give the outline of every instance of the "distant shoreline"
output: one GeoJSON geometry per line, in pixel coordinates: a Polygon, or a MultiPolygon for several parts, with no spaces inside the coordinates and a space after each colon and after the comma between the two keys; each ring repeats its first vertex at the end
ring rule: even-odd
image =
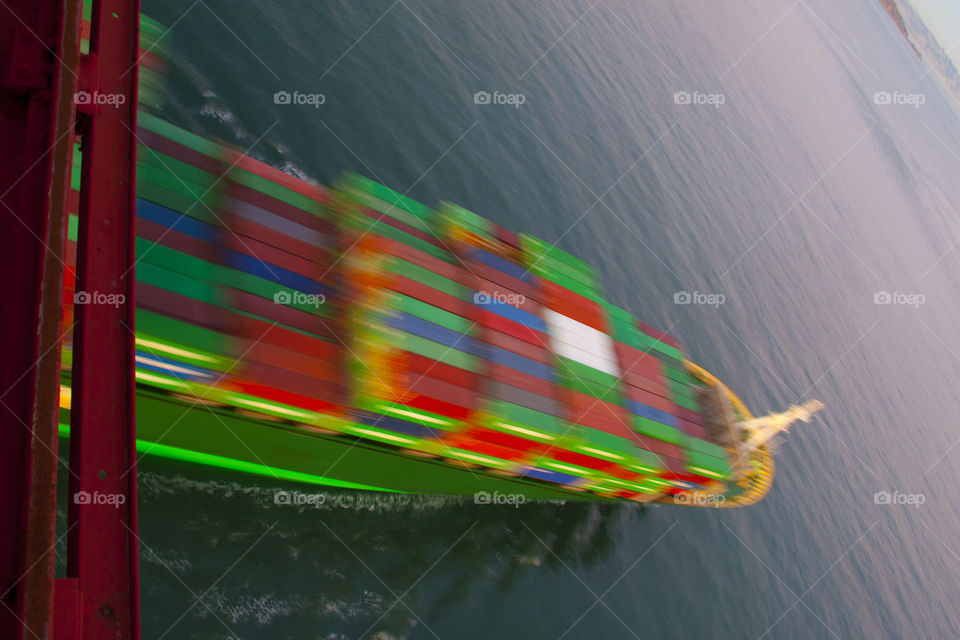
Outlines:
{"type": "Polygon", "coordinates": [[[953,61],[924,22],[922,18],[910,4],[901,0],[878,0],[917,55],[931,70],[935,70],[957,102],[960,103],[960,73],[953,61]]]}
{"type": "Polygon", "coordinates": [[[878,0],[886,11],[918,57],[922,59],[923,56],[912,40],[911,36],[899,7],[894,0],[878,0]]]}

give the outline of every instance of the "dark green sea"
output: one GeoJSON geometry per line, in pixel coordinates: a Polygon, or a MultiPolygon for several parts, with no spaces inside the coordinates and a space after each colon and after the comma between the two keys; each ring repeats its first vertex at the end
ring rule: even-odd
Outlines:
{"type": "Polygon", "coordinates": [[[957,271],[960,266],[960,119],[957,108],[874,0],[422,1],[145,0],[143,12],[170,26],[168,96],[160,116],[301,176],[327,183],[345,169],[366,175],[427,204],[451,200],[515,231],[533,233],[597,265],[610,300],[682,339],[692,357],[722,378],[758,414],[816,397],[827,407],[812,423],[795,426],[776,452],[777,478],[766,501],[742,511],[559,503],[491,506],[447,498],[330,493],[318,508],[274,504],[280,482],[148,458],[139,468],[143,638],[450,639],[943,639],[960,637],[960,516],[958,510],[960,332],[957,271]],[[323,104],[275,104],[277,91],[323,94],[323,104]],[[723,305],[675,304],[675,293],[722,294],[723,305]]]}

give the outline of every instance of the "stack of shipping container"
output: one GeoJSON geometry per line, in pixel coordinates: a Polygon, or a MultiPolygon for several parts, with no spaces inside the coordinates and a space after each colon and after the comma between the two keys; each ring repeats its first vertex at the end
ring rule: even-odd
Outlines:
{"type": "Polygon", "coordinates": [[[450,439],[465,430],[472,411],[476,409],[480,357],[465,272],[456,266],[456,259],[435,232],[433,211],[376,183],[353,175],[344,175],[338,185],[336,197],[343,249],[342,283],[350,304],[350,375],[354,423],[346,427],[346,432],[431,455],[445,453],[450,439]]]}
{"type": "Polygon", "coordinates": [[[139,119],[137,226],[137,364],[140,380],[147,371],[153,384],[276,418],[312,423],[315,412],[337,413],[347,396],[341,371],[342,350],[333,329],[340,304],[335,288],[330,285],[336,240],[325,191],[166,123],[144,112],[139,119]],[[197,384],[212,387],[199,394],[191,386],[197,384]]]}
{"type": "MultiPolygon", "coordinates": [[[[141,21],[140,94],[137,131],[136,268],[136,378],[139,383],[186,396],[192,403],[227,404],[262,418],[290,420],[307,425],[322,425],[344,409],[345,387],[341,372],[342,348],[333,335],[339,303],[331,269],[337,254],[335,229],[324,190],[168,123],[152,114],[161,103],[163,62],[162,27],[145,16],[141,21]]],[[[64,326],[72,326],[74,305],[105,303],[99,292],[84,291],[75,281],[77,219],[75,189],[70,219],[64,326]]],[[[78,142],[75,153],[73,182],[76,190],[83,156],[78,142]]],[[[69,369],[72,356],[68,335],[63,355],[65,369],[69,369]]]]}
{"type": "MultiPolygon", "coordinates": [[[[628,311],[607,303],[593,269],[581,260],[531,235],[514,234],[459,206],[443,202],[433,210],[371,180],[346,173],[332,191],[301,180],[165,122],[153,114],[162,99],[162,27],[145,18],[142,24],[141,100],[138,124],[136,370],[137,383],[184,396],[192,402],[228,405],[240,411],[398,447],[406,453],[614,497],[644,501],[730,477],[729,452],[709,441],[697,399],[698,381],[685,369],[683,349],[671,336],[639,322],[628,311]]],[[[75,303],[89,303],[90,294],[75,286],[77,191],[71,198],[64,322],[67,335],[63,366],[70,368],[69,332],[75,303]]],[[[82,154],[76,149],[73,182],[78,185],[82,154]]]]}
{"type": "Polygon", "coordinates": [[[710,442],[703,424],[696,393],[701,383],[687,370],[683,362],[686,358],[682,346],[670,335],[642,322],[634,321],[633,344],[645,350],[648,358],[638,358],[637,366],[649,373],[656,373],[654,377],[641,382],[654,384],[642,393],[633,408],[637,411],[635,422],[639,433],[678,445],[680,456],[672,455],[666,458],[672,479],[683,481],[682,487],[700,489],[711,480],[728,478],[731,472],[727,461],[728,453],[725,448],[710,442]]]}
{"type": "Polygon", "coordinates": [[[601,303],[603,299],[595,273],[589,265],[569,254],[532,236],[522,234],[521,239],[527,269],[536,275],[540,286],[538,291],[557,371],[566,428],[564,441],[550,452],[551,458],[587,479],[582,486],[597,492],[641,499],[660,493],[650,476],[658,471],[654,457],[639,449],[625,410],[621,386],[621,375],[609,330],[607,315],[601,303]]]}
{"type": "Polygon", "coordinates": [[[471,429],[456,446],[467,449],[475,459],[478,454],[488,459],[487,463],[510,473],[566,485],[577,485],[581,480],[540,459],[563,436],[564,428],[553,362],[534,277],[524,268],[519,240],[516,235],[465,209],[445,202],[437,209],[443,234],[458,257],[470,280],[470,293],[482,346],[481,382],[482,402],[471,429]]]}

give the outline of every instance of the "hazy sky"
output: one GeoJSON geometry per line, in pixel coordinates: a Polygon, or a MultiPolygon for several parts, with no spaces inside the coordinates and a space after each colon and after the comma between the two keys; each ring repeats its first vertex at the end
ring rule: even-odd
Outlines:
{"type": "Polygon", "coordinates": [[[960,0],[908,0],[921,15],[928,27],[934,34],[943,48],[947,51],[956,66],[960,69],[960,0]]]}

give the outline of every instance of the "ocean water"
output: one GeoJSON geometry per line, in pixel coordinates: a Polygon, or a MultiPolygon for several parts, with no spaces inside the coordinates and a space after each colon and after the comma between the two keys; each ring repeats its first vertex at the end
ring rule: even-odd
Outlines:
{"type": "Polygon", "coordinates": [[[757,414],[812,397],[827,405],[812,423],[797,425],[777,450],[777,479],[765,502],[742,511],[556,503],[485,507],[460,499],[327,493],[321,506],[297,508],[272,503],[278,482],[148,458],[139,469],[143,638],[422,638],[935,639],[960,637],[960,518],[958,512],[960,326],[956,275],[960,260],[960,116],[874,0],[532,1],[528,2],[387,0],[350,2],[146,1],[143,11],[170,26],[171,67],[165,117],[307,178],[329,182],[343,169],[361,172],[428,204],[449,199],[514,230],[536,233],[598,266],[609,298],[681,338],[692,356],[727,382],[757,414]],[[276,91],[323,94],[323,105],[274,104],[276,91]],[[675,294],[685,291],[718,302],[723,304],[675,304],[675,294]],[[476,92],[491,93],[491,104],[475,104],[476,92]]]}

